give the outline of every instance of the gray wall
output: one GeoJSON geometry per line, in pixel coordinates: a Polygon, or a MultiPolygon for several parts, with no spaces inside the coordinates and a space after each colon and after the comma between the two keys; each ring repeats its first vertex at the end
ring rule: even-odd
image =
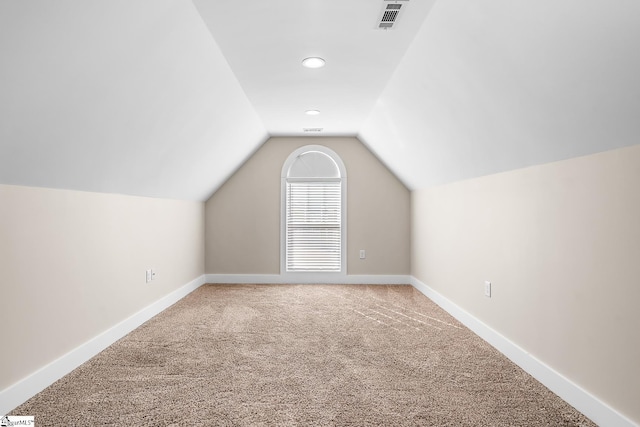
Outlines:
{"type": "Polygon", "coordinates": [[[347,170],[347,253],[347,274],[410,274],[410,192],[356,138],[292,138],[271,138],[206,202],[206,272],[212,274],[280,274],[280,252],[281,170],[286,159],[296,148],[314,144],[323,145],[333,150],[341,157],[347,170]],[[366,249],[367,256],[365,260],[359,260],[359,249],[366,249]]]}
{"type": "Polygon", "coordinates": [[[412,274],[552,368],[631,419],[640,422],[640,343],[638,302],[640,295],[640,145],[574,159],[527,168],[418,191],[412,193],[412,274]],[[492,281],[493,294],[490,299],[483,295],[485,279],[492,281]]]}

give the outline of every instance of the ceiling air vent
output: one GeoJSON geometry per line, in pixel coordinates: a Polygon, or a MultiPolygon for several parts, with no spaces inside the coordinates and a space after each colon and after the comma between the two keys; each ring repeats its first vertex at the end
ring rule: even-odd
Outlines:
{"type": "Polygon", "coordinates": [[[383,6],[377,26],[378,29],[392,29],[397,25],[398,19],[402,11],[406,8],[406,4],[409,0],[383,0],[383,6]]]}
{"type": "Polygon", "coordinates": [[[303,130],[306,134],[308,132],[313,133],[322,132],[323,128],[303,128],[303,130]]]}

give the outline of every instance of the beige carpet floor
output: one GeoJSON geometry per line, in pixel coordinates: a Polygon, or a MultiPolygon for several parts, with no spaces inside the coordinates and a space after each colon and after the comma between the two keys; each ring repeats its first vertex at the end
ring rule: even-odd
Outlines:
{"type": "Polygon", "coordinates": [[[37,426],[87,426],[108,425],[131,426],[274,426],[591,426],[595,425],[410,286],[276,285],[205,285],[151,320],[13,411],[14,415],[34,415],[37,426]]]}

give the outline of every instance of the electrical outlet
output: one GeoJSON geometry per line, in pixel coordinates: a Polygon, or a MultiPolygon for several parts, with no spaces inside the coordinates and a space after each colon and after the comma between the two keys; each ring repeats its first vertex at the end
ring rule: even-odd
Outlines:
{"type": "Polygon", "coordinates": [[[361,259],[365,259],[366,257],[366,251],[363,249],[362,248],[359,252],[359,258],[361,259]]]}
{"type": "Polygon", "coordinates": [[[153,270],[149,269],[147,270],[146,271],[146,283],[150,282],[152,279],[152,271],[153,270]]]}
{"type": "Polygon", "coordinates": [[[491,282],[489,281],[485,281],[484,288],[484,292],[485,296],[490,298],[491,296],[491,282]]]}

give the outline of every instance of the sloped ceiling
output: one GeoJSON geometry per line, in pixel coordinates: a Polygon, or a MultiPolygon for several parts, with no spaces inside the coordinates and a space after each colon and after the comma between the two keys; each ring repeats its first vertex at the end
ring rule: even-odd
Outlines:
{"type": "Polygon", "coordinates": [[[632,0],[597,1],[563,0],[512,1],[508,0],[445,0],[436,3],[358,135],[411,189],[415,189],[549,162],[640,143],[640,2],[632,0]]]}
{"type": "Polygon", "coordinates": [[[640,3],[635,0],[550,0],[526,1],[500,0],[409,0],[395,30],[375,30],[383,0],[332,0],[224,2],[220,0],[3,0],[0,6],[0,183],[62,188],[203,201],[271,135],[303,135],[303,127],[322,127],[324,135],[357,135],[411,189],[429,186],[640,143],[640,3]],[[315,71],[299,66],[304,56],[324,56],[328,66],[315,71]],[[321,109],[319,117],[304,116],[306,109],[321,109]]]}
{"type": "Polygon", "coordinates": [[[166,0],[44,1],[2,0],[0,7],[0,183],[37,186],[204,201],[267,137],[266,130],[191,2],[166,0]]]}

